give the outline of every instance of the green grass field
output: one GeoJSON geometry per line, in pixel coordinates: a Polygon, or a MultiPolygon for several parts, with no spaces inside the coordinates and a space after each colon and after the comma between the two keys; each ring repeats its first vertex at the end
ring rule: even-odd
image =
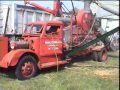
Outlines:
{"type": "Polygon", "coordinates": [[[6,70],[4,70],[0,71],[0,90],[119,90],[119,56],[118,52],[110,52],[108,53],[109,57],[109,61],[107,62],[98,62],[90,60],[89,60],[86,58],[81,58],[73,59],[73,61],[67,66],[63,69],[61,69],[57,72],[56,73],[56,69],[51,69],[40,71],[38,75],[35,77],[29,80],[24,81],[20,81],[15,78],[12,71],[6,70]]]}

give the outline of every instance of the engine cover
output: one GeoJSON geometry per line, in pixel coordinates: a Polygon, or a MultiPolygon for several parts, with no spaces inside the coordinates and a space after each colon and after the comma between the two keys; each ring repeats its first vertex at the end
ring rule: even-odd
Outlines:
{"type": "Polygon", "coordinates": [[[84,10],[80,10],[77,15],[76,18],[77,18],[77,22],[78,26],[82,27],[82,29],[86,31],[90,30],[90,29],[92,25],[93,19],[93,15],[90,13],[84,10]]]}

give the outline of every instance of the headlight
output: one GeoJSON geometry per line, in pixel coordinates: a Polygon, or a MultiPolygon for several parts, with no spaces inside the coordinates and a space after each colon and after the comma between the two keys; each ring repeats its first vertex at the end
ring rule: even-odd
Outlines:
{"type": "Polygon", "coordinates": [[[11,42],[10,44],[10,48],[13,49],[17,48],[16,47],[16,43],[15,42],[11,42]]]}
{"type": "Polygon", "coordinates": [[[29,43],[25,41],[11,41],[10,44],[10,48],[13,49],[28,49],[29,47],[29,43]]]}

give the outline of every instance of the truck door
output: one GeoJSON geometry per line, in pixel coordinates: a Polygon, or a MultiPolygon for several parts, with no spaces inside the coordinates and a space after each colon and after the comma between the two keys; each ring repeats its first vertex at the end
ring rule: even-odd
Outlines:
{"type": "Polygon", "coordinates": [[[42,37],[41,39],[40,37],[40,55],[43,56],[52,56],[56,54],[54,53],[58,54],[62,54],[62,50],[63,44],[62,45],[63,41],[63,35],[62,34],[63,32],[61,28],[63,28],[61,26],[57,26],[49,25],[51,26],[46,26],[45,32],[43,36],[42,37]]]}

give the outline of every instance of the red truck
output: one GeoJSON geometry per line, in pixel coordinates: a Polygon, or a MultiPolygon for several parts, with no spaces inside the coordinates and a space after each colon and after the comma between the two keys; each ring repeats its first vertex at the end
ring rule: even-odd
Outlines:
{"type": "MultiPolygon", "coordinates": [[[[80,10],[76,16],[76,22],[74,22],[73,18],[68,20],[69,21],[68,26],[68,32],[65,31],[65,22],[66,22],[62,17],[58,17],[58,19],[50,21],[45,22],[41,21],[37,22],[31,22],[27,23],[24,32],[21,37],[18,37],[13,40],[7,36],[5,35],[1,35],[0,38],[0,68],[4,68],[15,67],[15,74],[18,79],[23,80],[28,79],[36,75],[38,70],[55,66],[65,65],[65,64],[69,63],[72,57],[68,57],[68,53],[72,51],[75,48],[79,48],[83,45],[87,44],[87,42],[91,41],[96,38],[97,38],[100,33],[96,30],[98,30],[98,26],[95,25],[94,22],[95,19],[91,13],[85,10],[80,10]],[[66,43],[65,37],[69,37],[66,43]],[[75,27],[75,28],[72,27],[76,26],[75,27]]],[[[75,52],[73,56],[78,56],[92,54],[94,60],[102,61],[106,61],[107,59],[107,52],[104,45],[95,44],[88,47],[84,49],[85,50],[75,52]]],[[[35,6],[35,7],[51,13],[56,16],[60,16],[60,12],[61,4],[60,2],[55,2],[54,8],[53,10],[47,9],[34,3],[28,1],[25,3],[35,6]]]]}
{"type": "MultiPolygon", "coordinates": [[[[37,71],[42,69],[54,66],[58,66],[67,64],[70,60],[71,59],[66,58],[66,52],[65,52],[67,47],[66,43],[64,41],[64,30],[63,32],[64,24],[60,21],[50,21],[46,22],[32,22],[27,24],[23,35],[22,36],[22,37],[17,40],[14,41],[5,36],[0,36],[0,67],[4,68],[15,67],[16,67],[15,72],[16,77],[21,80],[28,79],[36,75],[37,71]]],[[[85,51],[76,53],[76,55],[85,55],[91,52],[96,51],[100,51],[105,47],[103,46],[96,46],[86,49],[85,51]]],[[[107,59],[107,55],[105,51],[103,51],[101,61],[103,61],[107,59]]],[[[67,53],[69,51],[68,49],[67,53]]]]}

